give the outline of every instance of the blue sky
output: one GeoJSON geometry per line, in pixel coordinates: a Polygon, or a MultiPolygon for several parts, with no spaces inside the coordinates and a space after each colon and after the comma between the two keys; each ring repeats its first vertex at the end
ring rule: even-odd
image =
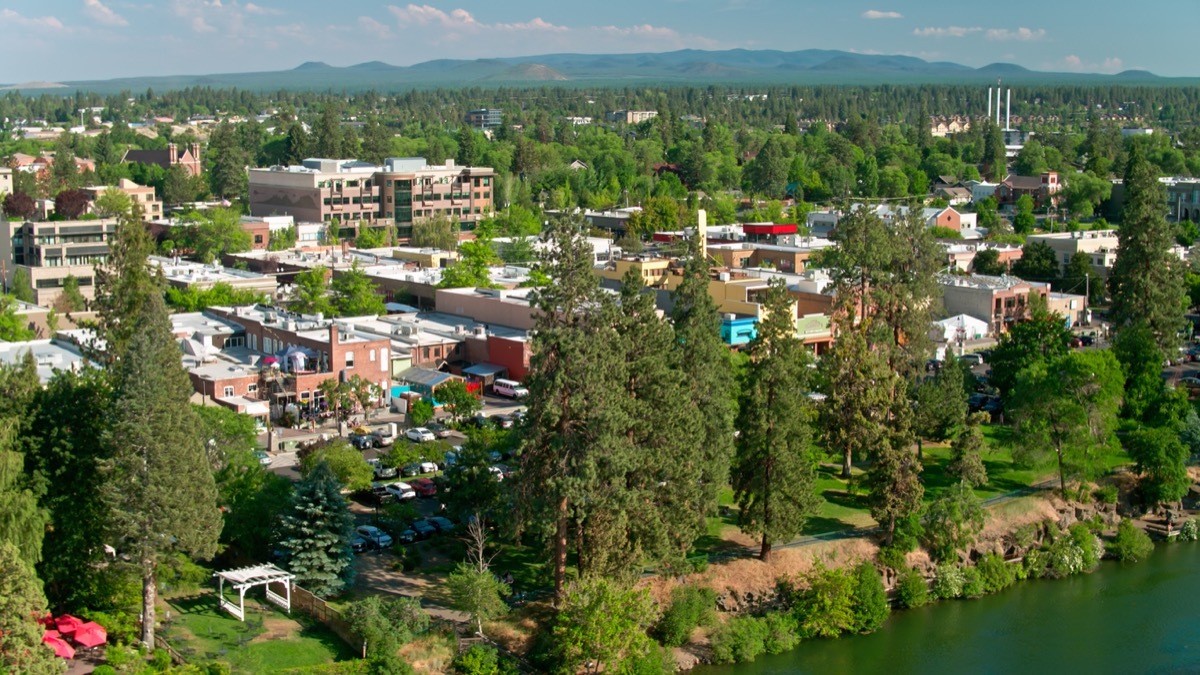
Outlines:
{"type": "Polygon", "coordinates": [[[1189,0],[1130,2],[1126,0],[1009,0],[1000,3],[891,0],[523,0],[388,2],[349,0],[0,0],[0,42],[8,55],[0,61],[0,83],[288,69],[308,60],[346,66],[375,59],[402,66],[438,58],[473,58],[567,52],[600,53],[738,48],[795,50],[813,48],[907,55],[977,66],[1003,60],[1039,70],[1110,72],[1138,68],[1169,76],[1199,76],[1200,70],[1191,54],[1191,34],[1200,23],[1200,2],[1189,0]]]}

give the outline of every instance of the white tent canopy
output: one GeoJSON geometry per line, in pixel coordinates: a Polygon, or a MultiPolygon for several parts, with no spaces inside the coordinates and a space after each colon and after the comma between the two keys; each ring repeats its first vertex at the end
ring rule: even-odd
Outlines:
{"type": "Polygon", "coordinates": [[[267,600],[281,607],[290,613],[290,591],[294,575],[279,568],[272,564],[266,564],[213,573],[214,577],[218,578],[220,606],[244,622],[244,597],[247,590],[255,586],[263,585],[267,600]],[[223,584],[228,581],[239,594],[239,602],[236,606],[223,595],[223,584]],[[270,583],[283,583],[285,594],[281,596],[271,590],[270,583]]]}
{"type": "Polygon", "coordinates": [[[933,336],[936,341],[955,342],[959,339],[961,329],[963,340],[973,340],[985,338],[988,334],[990,327],[987,322],[965,314],[961,314],[934,322],[933,336]]]}

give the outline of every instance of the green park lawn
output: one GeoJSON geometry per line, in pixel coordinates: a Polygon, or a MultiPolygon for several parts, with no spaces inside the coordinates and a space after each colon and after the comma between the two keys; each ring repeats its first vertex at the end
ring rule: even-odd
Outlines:
{"type": "Polygon", "coordinates": [[[248,597],[246,602],[247,622],[242,622],[217,607],[215,592],[208,591],[194,596],[173,598],[167,601],[170,619],[161,632],[171,645],[193,663],[215,661],[227,664],[232,673],[261,673],[321,665],[352,659],[356,656],[341,639],[324,627],[295,612],[291,616],[270,604],[257,602],[248,597]]]}

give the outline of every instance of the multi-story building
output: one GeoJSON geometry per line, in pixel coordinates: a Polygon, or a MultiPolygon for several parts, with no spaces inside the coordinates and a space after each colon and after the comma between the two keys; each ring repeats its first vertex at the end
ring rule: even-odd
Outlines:
{"type": "Polygon", "coordinates": [[[481,129],[488,129],[498,127],[502,125],[503,113],[502,109],[491,109],[485,108],[468,111],[464,116],[464,122],[473,127],[481,129]]]}
{"type": "Polygon", "coordinates": [[[659,113],[655,110],[618,110],[607,113],[606,118],[608,122],[617,122],[629,124],[637,124],[657,117],[659,113]]]}
{"type": "Polygon", "coordinates": [[[404,242],[411,238],[413,221],[438,216],[447,216],[458,221],[462,231],[470,231],[482,220],[492,215],[495,174],[492,168],[456,166],[452,159],[439,166],[429,166],[424,158],[389,158],[382,167],[355,160],[313,159],[305,159],[300,166],[258,168],[249,170],[250,215],[257,217],[290,215],[298,222],[332,222],[335,218],[349,229],[344,236],[353,236],[354,223],[364,222],[369,226],[395,225],[397,237],[404,242]]]}
{"type": "Polygon", "coordinates": [[[183,290],[191,288],[202,290],[209,289],[219,283],[227,285],[236,290],[250,291],[273,297],[277,289],[278,284],[275,277],[233,268],[225,268],[218,264],[208,265],[202,263],[158,256],[149,256],[148,264],[160,271],[169,286],[183,290]]]}
{"type": "Polygon", "coordinates": [[[1026,239],[1026,246],[1036,243],[1045,244],[1054,250],[1061,272],[1065,272],[1073,256],[1077,253],[1085,253],[1090,257],[1093,274],[1102,279],[1107,277],[1116,259],[1118,248],[1118,238],[1115,230],[1095,230],[1029,235],[1026,239]]]}
{"type": "Polygon", "coordinates": [[[191,176],[199,176],[203,170],[200,147],[200,143],[191,143],[181,152],[176,144],[170,143],[166,150],[140,150],[132,149],[127,151],[122,159],[123,162],[139,163],[159,166],[166,170],[175,165],[181,165],[191,176]]]}
{"type": "Polygon", "coordinates": [[[83,188],[84,192],[88,194],[89,199],[93,202],[109,190],[116,190],[129,196],[131,200],[142,208],[144,219],[149,220],[163,218],[163,203],[158,199],[153,187],[142,186],[128,179],[121,178],[116,186],[92,186],[83,188]]]}
{"type": "Polygon", "coordinates": [[[939,280],[943,293],[943,302],[946,312],[951,315],[964,314],[988,323],[994,336],[1006,332],[1011,325],[1028,317],[1030,305],[1028,296],[1035,294],[1045,297],[1049,292],[1049,285],[1044,283],[1028,282],[1012,276],[990,276],[974,274],[969,276],[943,275],[939,280]]]}
{"type": "Polygon", "coordinates": [[[70,275],[78,279],[80,294],[89,299],[94,297],[94,265],[106,262],[109,254],[108,241],[115,235],[117,224],[116,219],[99,219],[87,221],[29,222],[0,222],[0,262],[6,287],[12,283],[15,271],[20,268],[27,273],[33,288],[36,305],[48,306],[61,294],[64,280],[70,275]]]}
{"type": "Polygon", "coordinates": [[[1064,186],[1057,172],[1049,171],[1037,176],[1023,176],[1011,174],[998,184],[994,193],[999,205],[1014,205],[1021,196],[1031,196],[1037,208],[1056,208],[1059,198],[1059,194],[1064,186]]]}
{"type": "Polygon", "coordinates": [[[0,196],[8,194],[13,192],[13,170],[8,167],[0,167],[0,196]]]}

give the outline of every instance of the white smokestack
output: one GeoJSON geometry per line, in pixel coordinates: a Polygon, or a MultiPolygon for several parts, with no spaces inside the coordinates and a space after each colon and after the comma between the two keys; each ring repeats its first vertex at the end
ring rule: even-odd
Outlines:
{"type": "Polygon", "coordinates": [[[697,229],[696,233],[700,240],[701,248],[704,261],[708,261],[707,248],[707,215],[705,209],[699,209],[697,213],[697,229]]]}
{"type": "Polygon", "coordinates": [[[1006,107],[1005,126],[1005,130],[1010,130],[1011,104],[1011,89],[1008,89],[1006,95],[1006,107]]]}
{"type": "Polygon", "coordinates": [[[987,115],[990,120],[992,113],[992,89],[993,88],[989,87],[988,92],[988,98],[987,115]]]}

